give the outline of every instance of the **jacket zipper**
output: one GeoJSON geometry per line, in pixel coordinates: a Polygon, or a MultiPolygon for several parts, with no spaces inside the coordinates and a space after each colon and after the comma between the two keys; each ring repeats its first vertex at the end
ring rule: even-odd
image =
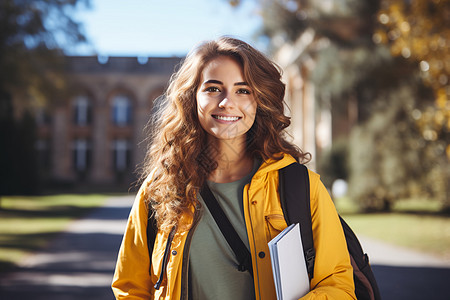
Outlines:
{"type": "Polygon", "coordinates": [[[154,287],[157,290],[159,290],[163,280],[165,271],[167,264],[171,246],[176,229],[176,226],[174,226],[169,234],[164,253],[161,269],[159,278],[154,287]]]}
{"type": "Polygon", "coordinates": [[[182,268],[181,289],[181,295],[180,300],[189,300],[189,280],[188,276],[189,262],[190,246],[192,237],[199,222],[201,215],[201,207],[202,206],[198,205],[195,210],[193,222],[191,227],[186,238],[185,244],[183,252],[182,268]]]}

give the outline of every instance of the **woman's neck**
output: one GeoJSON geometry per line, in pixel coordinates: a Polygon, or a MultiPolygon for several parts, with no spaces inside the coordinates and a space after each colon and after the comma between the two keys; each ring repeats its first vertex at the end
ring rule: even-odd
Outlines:
{"type": "Polygon", "coordinates": [[[216,169],[211,173],[208,179],[211,181],[218,183],[223,183],[232,182],[240,179],[250,173],[253,167],[253,159],[247,154],[245,141],[229,140],[215,140],[216,144],[217,154],[215,158],[218,165],[216,169]]]}

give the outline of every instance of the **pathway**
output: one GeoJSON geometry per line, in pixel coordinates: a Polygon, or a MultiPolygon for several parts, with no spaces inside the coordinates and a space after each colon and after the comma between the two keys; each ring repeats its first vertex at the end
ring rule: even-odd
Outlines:
{"type": "MultiPolygon", "coordinates": [[[[95,210],[85,218],[75,221],[45,250],[29,257],[18,270],[0,279],[0,300],[42,299],[51,300],[87,300],[91,299],[100,300],[114,299],[110,287],[117,253],[133,199],[133,196],[109,198],[105,206],[95,210]]],[[[450,299],[450,261],[441,259],[399,247],[385,244],[369,238],[360,237],[363,247],[370,255],[371,263],[384,300],[450,299]]]]}
{"type": "Polygon", "coordinates": [[[0,280],[0,300],[21,300],[26,299],[67,300],[84,299],[109,300],[114,298],[110,287],[117,254],[134,196],[126,196],[110,198],[103,207],[95,210],[84,218],[71,223],[67,230],[51,243],[49,247],[43,251],[29,257],[24,262],[18,270],[0,280]]]}

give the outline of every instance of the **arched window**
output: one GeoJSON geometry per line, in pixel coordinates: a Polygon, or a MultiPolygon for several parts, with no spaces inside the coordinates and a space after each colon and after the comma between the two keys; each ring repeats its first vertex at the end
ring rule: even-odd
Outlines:
{"type": "Polygon", "coordinates": [[[73,104],[74,120],[74,124],[80,126],[85,126],[91,123],[91,105],[89,100],[88,97],[84,96],[78,96],[74,99],[73,104]]]}
{"type": "Polygon", "coordinates": [[[124,139],[117,139],[113,141],[112,149],[113,147],[113,156],[114,162],[113,160],[114,169],[119,172],[125,171],[128,168],[130,164],[130,146],[128,141],[124,139]]]}
{"type": "Polygon", "coordinates": [[[38,164],[41,169],[46,171],[50,168],[50,164],[51,158],[50,153],[49,140],[44,138],[43,138],[36,140],[35,148],[37,153],[38,161],[37,159],[38,164]]]}
{"type": "Polygon", "coordinates": [[[73,157],[74,167],[75,171],[79,172],[83,172],[87,170],[89,166],[90,150],[90,144],[88,140],[84,139],[76,139],[73,143],[73,157]]]}
{"type": "Polygon", "coordinates": [[[129,98],[127,96],[123,95],[118,95],[113,98],[112,105],[112,115],[113,123],[116,125],[121,127],[129,125],[131,122],[131,115],[132,111],[131,102],[129,98]]]}

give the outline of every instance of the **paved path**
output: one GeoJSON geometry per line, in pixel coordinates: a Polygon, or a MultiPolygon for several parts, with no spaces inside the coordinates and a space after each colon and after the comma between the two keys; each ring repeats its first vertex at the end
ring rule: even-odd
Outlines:
{"type": "Polygon", "coordinates": [[[45,250],[29,257],[25,261],[16,272],[0,279],[0,300],[22,300],[29,299],[64,300],[87,299],[106,300],[114,299],[110,287],[117,254],[132,202],[133,196],[115,197],[108,200],[105,206],[95,210],[83,219],[74,222],[45,250]]]}
{"type": "Polygon", "coordinates": [[[437,300],[446,300],[450,299],[450,259],[442,259],[401,247],[387,244],[365,237],[359,237],[364,250],[369,254],[371,264],[379,286],[381,294],[383,300],[397,300],[401,299],[416,300],[430,299],[437,300]]]}
{"type": "MultiPolygon", "coordinates": [[[[49,300],[87,300],[91,299],[100,300],[114,299],[110,287],[117,253],[125,226],[127,217],[133,200],[133,196],[110,198],[105,206],[94,211],[85,218],[74,222],[68,227],[66,232],[62,234],[45,250],[29,257],[18,270],[0,279],[0,300],[44,299],[49,300]]],[[[450,299],[450,261],[441,259],[399,247],[389,245],[363,237],[359,237],[366,252],[370,253],[371,262],[384,300],[446,299],[450,299]]]]}

